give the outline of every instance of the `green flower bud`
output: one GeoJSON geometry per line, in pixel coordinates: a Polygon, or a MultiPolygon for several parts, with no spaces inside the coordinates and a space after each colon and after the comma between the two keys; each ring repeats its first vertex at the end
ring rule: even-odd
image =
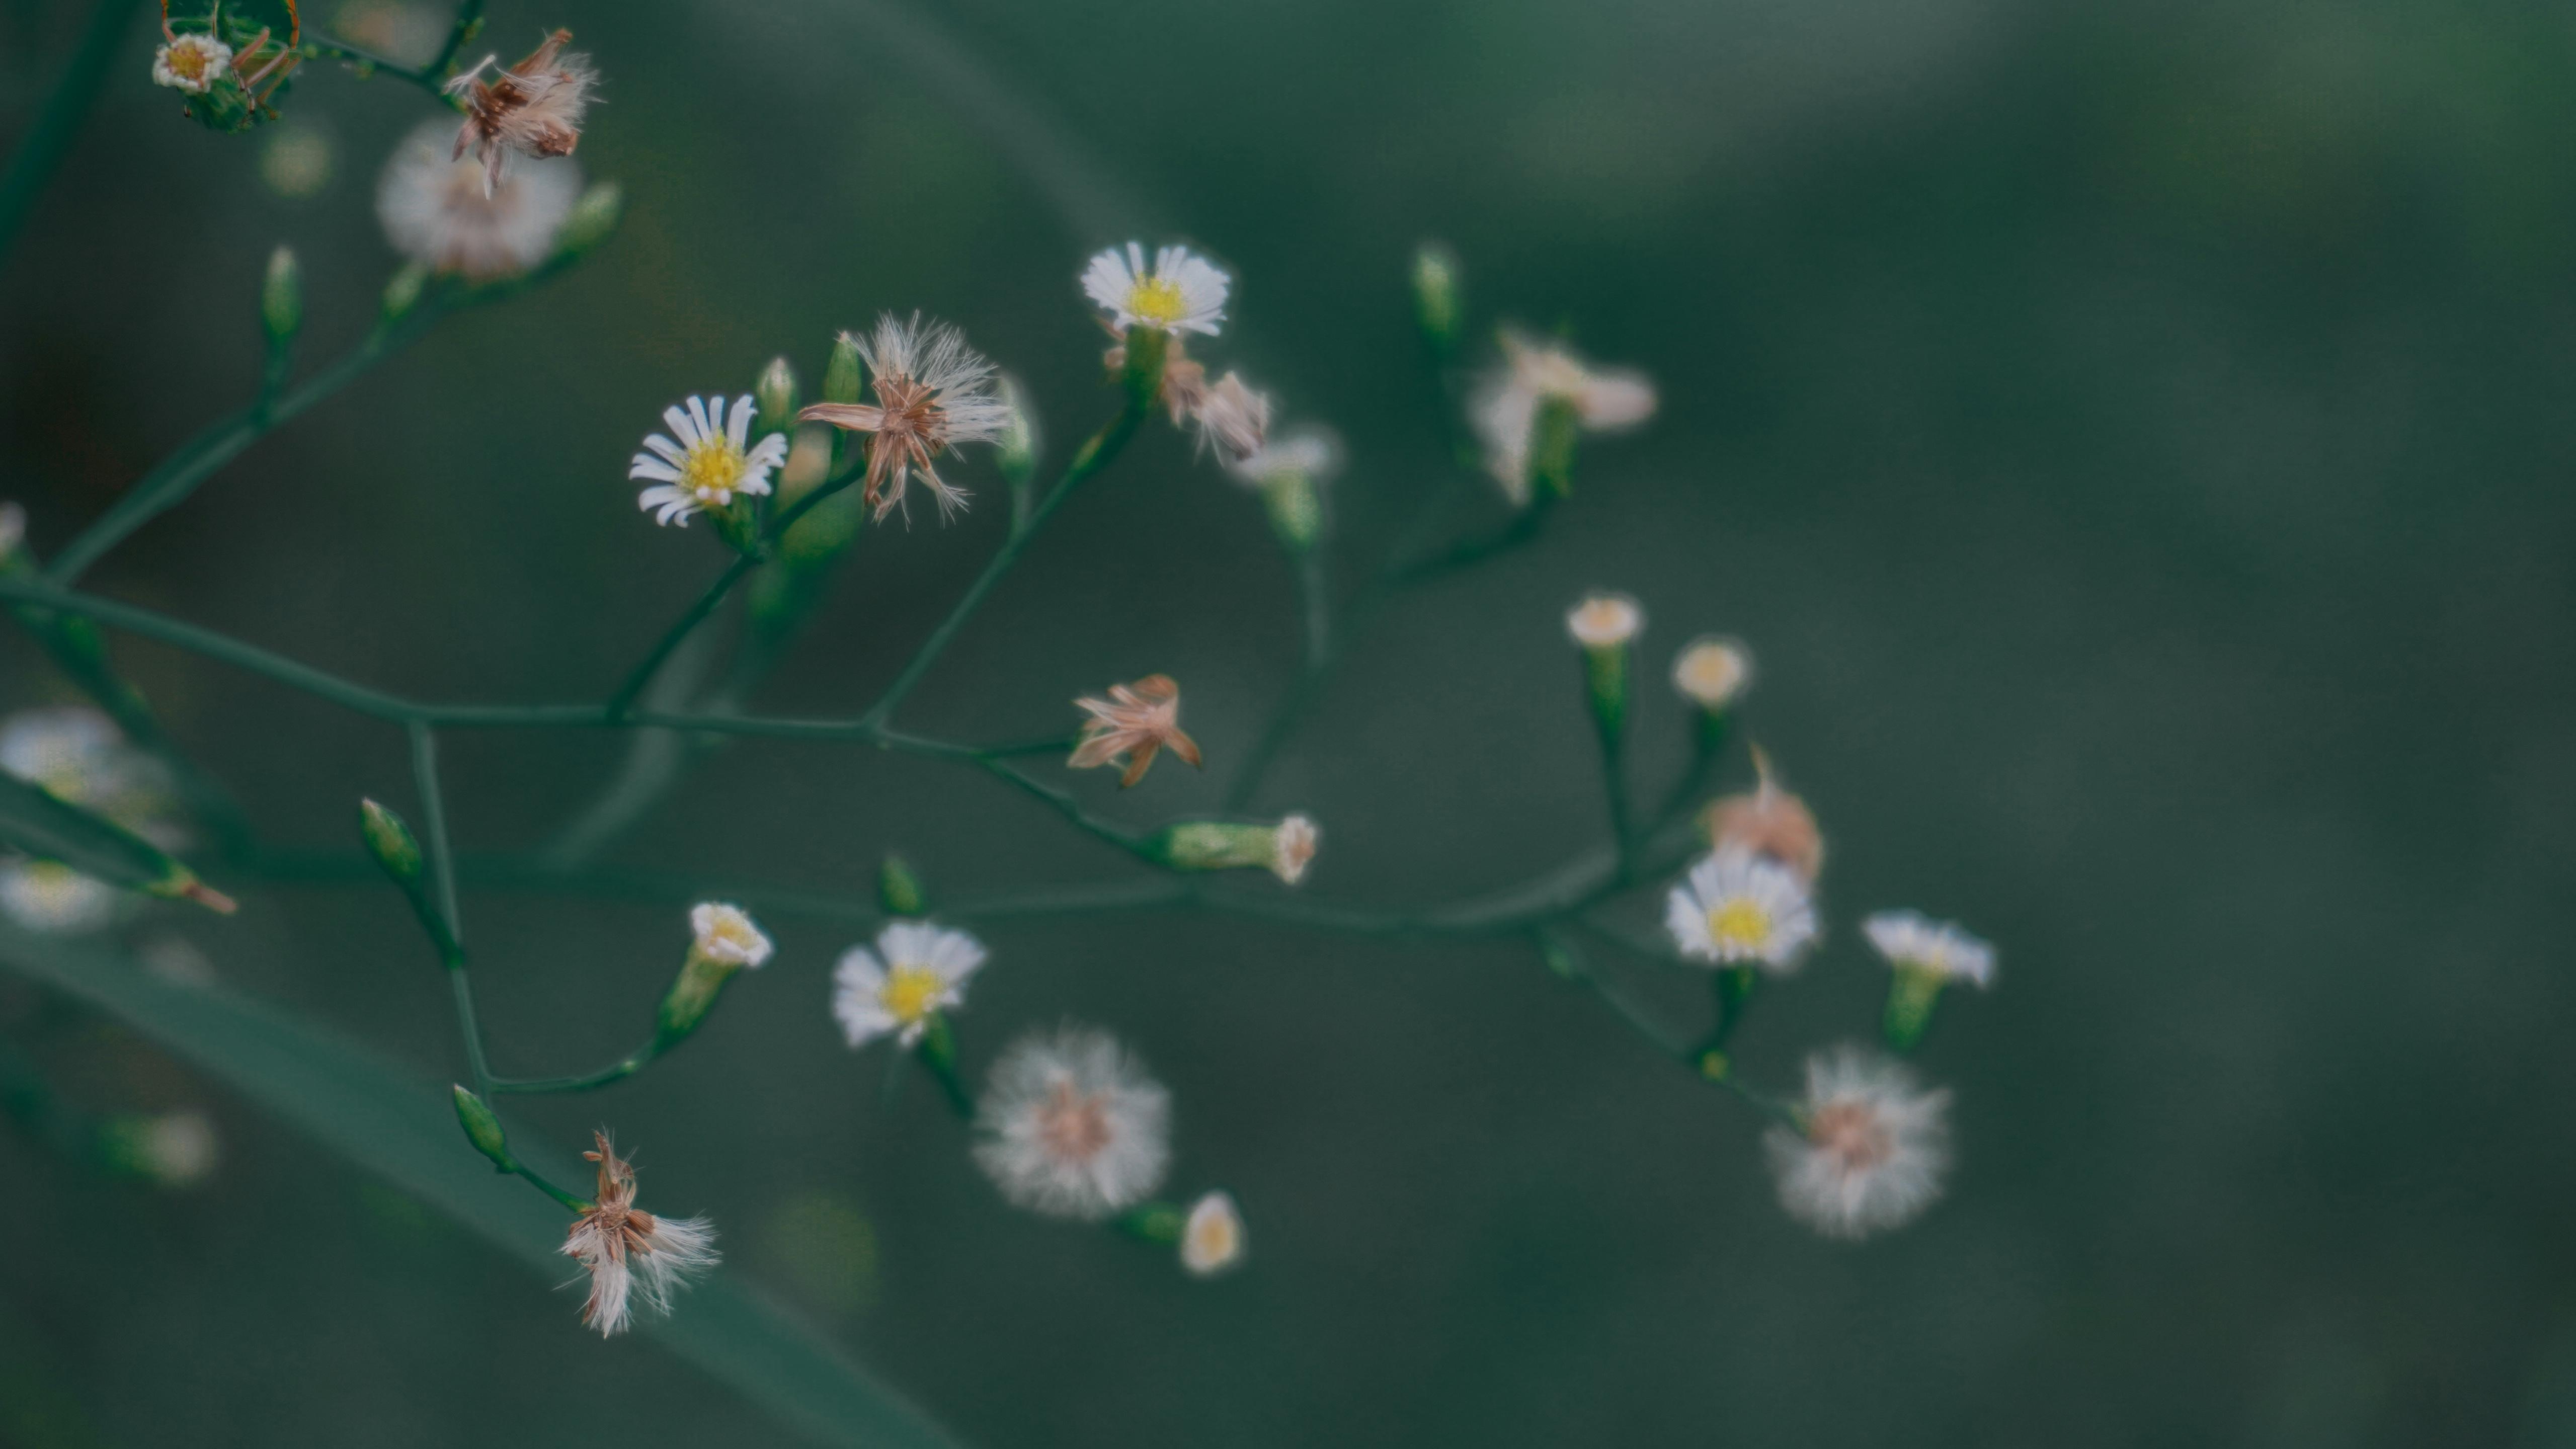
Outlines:
{"type": "Polygon", "coordinates": [[[1628,702],[1630,643],[1643,625],[1643,614],[1633,600],[1614,594],[1592,594],[1566,616],[1569,633],[1582,649],[1589,700],[1597,723],[1606,736],[1614,737],[1622,730],[1628,702]]]}
{"type": "Polygon", "coordinates": [[[1580,427],[1580,413],[1574,401],[1560,397],[1549,397],[1542,402],[1533,421],[1528,467],[1534,493],[1561,498],[1570,495],[1577,440],[1580,427]]]}
{"type": "Polygon", "coordinates": [[[726,983],[739,971],[760,967],[773,953],[773,944],[752,919],[737,907],[711,902],[694,907],[690,916],[694,938],[681,970],[657,1011],[657,1046],[666,1047],[694,1031],[712,1009],[726,983]]]}
{"type": "Polygon", "coordinates": [[[864,384],[862,361],[856,336],[845,331],[835,338],[822,381],[822,402],[851,404],[861,402],[864,384]]]}
{"type": "Polygon", "coordinates": [[[899,916],[921,916],[927,913],[927,897],[923,883],[908,863],[899,856],[891,853],[885,857],[880,871],[879,897],[882,908],[889,914],[899,916]]]}
{"type": "Polygon", "coordinates": [[[1900,963],[1895,967],[1884,1012],[1883,1033],[1890,1048],[1899,1053],[1911,1052],[1927,1029],[1942,989],[1949,978],[1943,971],[1900,963]]]}
{"type": "Polygon", "coordinates": [[[397,321],[407,315],[420,300],[429,277],[428,269],[416,262],[405,265],[389,279],[382,296],[382,320],[387,323],[397,321]]]}
{"type": "Polygon", "coordinates": [[[1418,325],[1435,350],[1445,356],[1454,346],[1460,322],[1460,307],[1457,258],[1444,244],[1427,241],[1418,247],[1413,260],[1412,281],[1418,325]]]}
{"type": "Polygon", "coordinates": [[[1311,476],[1303,472],[1286,472],[1272,476],[1261,485],[1261,495],[1274,533],[1288,550],[1301,553],[1311,546],[1322,528],[1322,506],[1320,492],[1311,476]]]}
{"type": "Polygon", "coordinates": [[[518,1165],[507,1148],[505,1133],[490,1107],[461,1084],[452,1087],[454,1108],[459,1122],[472,1145],[494,1164],[497,1171],[507,1174],[518,1170],[518,1165]]]}
{"type": "Polygon", "coordinates": [[[792,365],[783,355],[772,359],[759,375],[754,390],[758,410],[752,432],[754,440],[771,433],[791,433],[795,426],[795,416],[799,403],[798,381],[792,365]]]}
{"type": "Polygon", "coordinates": [[[360,821],[362,837],[370,853],[390,878],[407,889],[418,882],[422,874],[423,860],[420,846],[405,822],[394,812],[371,799],[360,801],[360,821]]]}
{"type": "Polygon", "coordinates": [[[557,253],[567,257],[579,256],[596,247],[614,231],[622,215],[622,189],[615,182],[602,182],[587,189],[576,202],[558,236],[557,253]]]}
{"type": "Polygon", "coordinates": [[[1294,813],[1274,825],[1244,824],[1225,822],[1184,822],[1167,827],[1145,843],[1150,857],[1175,870],[1200,871],[1242,868],[1268,869],[1292,886],[1300,881],[1319,844],[1319,830],[1309,817],[1294,813]]]}
{"type": "Polygon", "coordinates": [[[1030,505],[1039,447],[1037,427],[1026,392],[1016,378],[1006,373],[998,379],[998,394],[1009,411],[1009,421],[997,441],[996,463],[1011,489],[1014,520],[1025,518],[1030,505]]]}
{"type": "Polygon", "coordinates": [[[300,330],[302,318],[300,268],[292,249],[282,245],[274,250],[268,264],[261,296],[262,320],[267,336],[272,343],[284,343],[300,330]]]}

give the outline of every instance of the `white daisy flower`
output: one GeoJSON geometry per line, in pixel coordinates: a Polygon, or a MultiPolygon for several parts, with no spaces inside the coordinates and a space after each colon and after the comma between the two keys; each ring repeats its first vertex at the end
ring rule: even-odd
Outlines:
{"type": "Polygon", "coordinates": [[[608,1338],[631,1325],[637,1306],[652,1314],[668,1313],[677,1290],[718,1262],[712,1225],[706,1220],[662,1217],[634,1207],[636,1179],[630,1162],[617,1156],[606,1132],[595,1134],[595,1149],[583,1155],[598,1164],[595,1205],[575,1218],[560,1251],[575,1258],[592,1279],[583,1311],[584,1322],[608,1338]]]}
{"type": "Polygon", "coordinates": [[[748,914],[733,905],[706,901],[693,907],[690,916],[693,937],[692,954],[716,965],[738,968],[759,968],[772,955],[774,945],[748,914]]]}
{"type": "Polygon", "coordinates": [[[1996,961],[1994,947],[1954,923],[1939,922],[1911,910],[1873,913],[1862,922],[1862,930],[1874,946],[1894,967],[1924,972],[1940,978],[1967,981],[1983,989],[1992,985],[1996,961]]]}
{"type": "Polygon", "coordinates": [[[1765,1144],[1784,1210],[1829,1237],[1854,1239],[1908,1222],[1939,1196],[1951,1158],[1947,1118],[1950,1092],[1919,1090],[1911,1072],[1893,1060],[1847,1045],[1808,1058],[1806,1096],[1796,1109],[1802,1131],[1778,1126],[1765,1135],[1765,1144]]]}
{"type": "Polygon", "coordinates": [[[986,948],[969,933],[915,921],[896,921],[878,934],[874,951],[861,944],[846,950],[836,966],[833,1010],[854,1050],[883,1035],[896,1034],[901,1048],[917,1045],[935,1013],[962,1005],[964,983],[986,960],[986,948]]]}
{"type": "Polygon", "coordinates": [[[1530,451],[1541,405],[1554,400],[1569,404],[1584,431],[1616,431],[1643,423],[1654,414],[1658,399],[1652,382],[1637,371],[1595,369],[1570,350],[1507,329],[1500,335],[1504,361],[1484,379],[1470,407],[1472,426],[1484,445],[1487,467],[1516,506],[1530,498],[1530,451]]]}
{"type": "Polygon", "coordinates": [[[1100,1030],[1067,1025],[1053,1033],[1024,1036],[996,1063],[977,1117],[976,1162],[1010,1202],[1039,1213],[1096,1221],[1141,1202],[1161,1184],[1168,1165],[1169,1094],[1115,1038],[1100,1030]]]}
{"type": "Polygon", "coordinates": [[[0,912],[23,929],[46,934],[87,934],[112,923],[122,902],[115,888],[56,862],[19,858],[0,861],[0,912]]]}
{"type": "Polygon", "coordinates": [[[768,474],[786,461],[788,438],[773,431],[753,446],[747,437],[757,409],[751,394],[734,399],[729,415],[725,398],[692,396],[666,409],[662,418],[678,440],[660,433],[647,435],[643,451],[631,458],[629,478],[654,483],[639,494],[638,508],[655,512],[657,524],[681,523],[694,513],[727,508],[737,495],[760,496],[772,492],[768,474]]]}
{"type": "Polygon", "coordinates": [[[842,340],[854,346],[867,367],[878,404],[820,403],[801,410],[798,419],[871,434],[863,500],[880,518],[902,504],[910,476],[916,469],[937,500],[944,518],[963,506],[968,493],[943,481],[932,464],[944,452],[967,443],[998,443],[1020,422],[1009,400],[1000,394],[995,365],[968,345],[957,328],[936,321],[925,326],[918,312],[908,320],[882,313],[871,334],[843,333],[842,340]]]}
{"type": "Polygon", "coordinates": [[[1710,635],[1693,641],[1675,657],[1672,680],[1678,694],[1711,712],[1725,709],[1749,687],[1754,673],[1750,651],[1738,641],[1710,635]]]}
{"type": "Polygon", "coordinates": [[[185,33],[171,36],[156,52],[151,74],[155,84],[193,95],[205,95],[232,65],[234,54],[230,47],[210,33],[185,33]]]}
{"type": "Polygon", "coordinates": [[[1645,620],[1642,610],[1634,600],[1621,595],[1598,593],[1588,596],[1566,616],[1568,633],[1581,647],[1594,650],[1611,649],[1626,645],[1641,629],[1645,620]]]}
{"type": "Polygon", "coordinates": [[[396,251],[432,270],[480,281],[526,273],[551,255],[582,191],[579,166],[569,159],[549,159],[515,166],[486,193],[486,167],[452,154],[453,129],[445,123],[430,120],[412,131],[390,157],[378,186],[376,210],[396,251]]]}
{"type": "Polygon", "coordinates": [[[1185,247],[1176,245],[1159,248],[1151,270],[1147,268],[1141,243],[1129,242],[1122,251],[1110,247],[1092,257],[1082,278],[1082,286],[1093,301],[1108,312],[1114,328],[1122,333],[1138,326],[1170,332],[1196,332],[1212,336],[1218,334],[1230,286],[1229,276],[1185,247]]]}
{"type": "Polygon", "coordinates": [[[1245,1253],[1245,1230],[1238,1208],[1228,1193],[1214,1190],[1201,1197],[1190,1209],[1182,1231],[1178,1256],[1187,1270],[1198,1277],[1215,1276],[1239,1265],[1245,1253]]]}
{"type": "Polygon", "coordinates": [[[1794,871],[1777,861],[1740,849],[1725,849],[1702,859],[1668,895],[1667,928],[1686,957],[1718,964],[1753,963],[1780,975],[1794,971],[1818,933],[1816,918],[1808,890],[1794,871]]]}

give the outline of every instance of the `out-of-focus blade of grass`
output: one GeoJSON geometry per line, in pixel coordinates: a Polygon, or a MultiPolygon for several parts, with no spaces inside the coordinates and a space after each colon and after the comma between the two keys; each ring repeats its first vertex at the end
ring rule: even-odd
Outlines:
{"type": "Polygon", "coordinates": [[[227,915],[235,908],[229,898],[203,885],[185,865],[126,829],[56,797],[43,788],[0,771],[0,840],[29,854],[57,862],[114,885],[172,899],[190,899],[227,915]]]}
{"type": "MultiPolygon", "coordinates": [[[[163,981],[112,949],[32,935],[0,924],[0,966],[64,992],[110,1014],[299,1126],[335,1151],[493,1241],[551,1279],[565,1276],[569,1262],[558,1253],[568,1221],[564,1211],[515,1179],[499,1176],[466,1144],[455,1123],[446,1087],[424,1083],[328,1028],[222,989],[163,981]]],[[[817,1444],[875,1449],[952,1445],[954,1441],[847,1358],[720,1271],[678,1299],[678,1312],[647,1330],[671,1350],[742,1393],[817,1444]]],[[[578,1181],[581,1173],[568,1159],[514,1137],[512,1150],[556,1181],[578,1181]]],[[[580,1331],[567,1300],[565,1331],[580,1331]]]]}

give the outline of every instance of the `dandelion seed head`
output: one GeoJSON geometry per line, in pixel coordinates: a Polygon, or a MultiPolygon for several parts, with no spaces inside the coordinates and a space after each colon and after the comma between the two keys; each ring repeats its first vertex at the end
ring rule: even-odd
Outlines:
{"type": "Polygon", "coordinates": [[[1096,1221],[1136,1204],[1160,1185],[1168,1165],[1169,1094],[1120,1043],[1103,1031],[1068,1025],[1054,1032],[1027,1036],[1012,1045],[997,1063],[977,1115],[976,1161],[1011,1203],[1044,1214],[1096,1221]]]}
{"type": "Polygon", "coordinates": [[[569,159],[548,160],[515,167],[487,191],[485,168],[453,157],[448,126],[432,120],[413,130],[391,156],[378,185],[376,210],[395,250],[433,270],[480,282],[525,273],[550,257],[582,191],[579,167],[569,159]]]}
{"type": "Polygon", "coordinates": [[[1801,1128],[1776,1127],[1766,1134],[1765,1145],[1784,1210],[1829,1237],[1854,1239],[1910,1221],[1939,1196],[1950,1164],[1947,1091],[1921,1091],[1909,1069],[1889,1058],[1847,1045],[1808,1058],[1806,1092],[1797,1110],[1801,1128]]]}
{"type": "Polygon", "coordinates": [[[583,1155],[598,1165],[595,1203],[577,1216],[560,1251],[576,1259],[590,1276],[590,1291],[583,1309],[583,1321],[608,1338],[630,1327],[639,1313],[667,1314],[676,1293],[718,1261],[712,1225],[705,1220],[666,1218],[635,1208],[636,1178],[631,1162],[618,1157],[606,1131],[595,1134],[595,1149],[583,1155]]]}
{"type": "Polygon", "coordinates": [[[944,453],[967,443],[996,443],[1012,433],[1019,422],[1011,403],[1002,393],[994,364],[970,347],[955,326],[885,313],[869,334],[843,333],[843,341],[857,350],[869,373],[876,404],[820,403],[802,409],[798,418],[870,434],[864,500],[880,519],[903,505],[910,480],[917,472],[946,518],[965,507],[969,494],[940,477],[933,463],[944,453]]]}

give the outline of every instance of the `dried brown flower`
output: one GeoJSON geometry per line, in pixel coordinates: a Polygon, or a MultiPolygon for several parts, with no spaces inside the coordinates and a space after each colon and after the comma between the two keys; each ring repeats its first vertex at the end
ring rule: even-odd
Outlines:
{"type": "Polygon", "coordinates": [[[706,1220],[661,1218],[633,1206],[637,1184],[631,1163],[617,1156],[610,1136],[604,1130],[595,1134],[595,1149],[583,1155],[598,1165],[595,1203],[576,1217],[561,1251],[579,1261],[591,1278],[591,1289],[583,1310],[584,1323],[611,1337],[629,1327],[635,1300],[654,1313],[668,1312],[672,1296],[692,1276],[716,1263],[712,1227],[706,1220]]]}
{"type": "Polygon", "coordinates": [[[485,164],[485,189],[488,196],[499,183],[507,154],[512,150],[531,157],[554,157],[572,154],[597,74],[587,55],[560,53],[572,37],[569,30],[557,29],[527,57],[487,82],[481,76],[498,62],[494,55],[446,84],[448,92],[459,97],[467,114],[455,140],[453,156],[460,159],[471,149],[485,164]]]}
{"type": "Polygon", "coordinates": [[[1179,691],[1176,681],[1159,673],[1131,683],[1109,686],[1110,698],[1084,697],[1074,702],[1092,715],[1067,765],[1073,768],[1092,768],[1124,761],[1121,787],[1132,786],[1141,780],[1160,750],[1167,746],[1194,767],[1203,765],[1197,744],[1178,727],[1179,691]]]}

